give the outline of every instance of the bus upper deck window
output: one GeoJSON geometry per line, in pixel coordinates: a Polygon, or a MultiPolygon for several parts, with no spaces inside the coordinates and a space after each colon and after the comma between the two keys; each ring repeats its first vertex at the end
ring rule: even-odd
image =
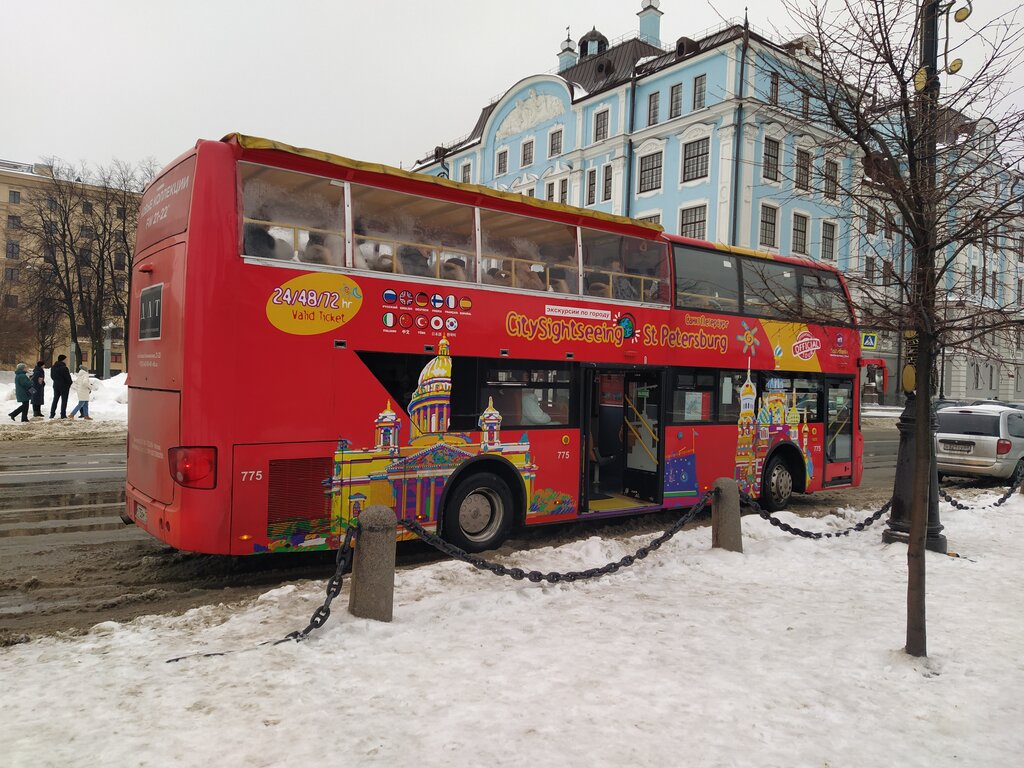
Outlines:
{"type": "Polygon", "coordinates": [[[260,258],[293,260],[322,265],[341,266],[344,262],[344,189],[324,178],[251,163],[239,163],[242,182],[243,220],[243,254],[260,258]]]}
{"type": "Polygon", "coordinates": [[[501,212],[481,209],[480,214],[481,225],[483,282],[534,291],[551,291],[563,293],[576,293],[578,289],[575,227],[563,224],[501,212]]]}
{"type": "Polygon", "coordinates": [[[471,206],[352,183],[351,189],[354,245],[353,264],[356,268],[439,279],[474,282],[476,278],[475,216],[471,206]]]}
{"type": "Polygon", "coordinates": [[[685,245],[674,245],[676,306],[681,308],[704,309],[712,311],[737,312],[739,307],[739,270],[734,256],[713,250],[706,250],[685,245]]]}
{"type": "Polygon", "coordinates": [[[668,273],[666,249],[659,242],[589,229],[584,229],[582,233],[583,247],[584,281],[587,294],[605,296],[621,300],[666,303],[667,293],[663,286],[668,273]]]}

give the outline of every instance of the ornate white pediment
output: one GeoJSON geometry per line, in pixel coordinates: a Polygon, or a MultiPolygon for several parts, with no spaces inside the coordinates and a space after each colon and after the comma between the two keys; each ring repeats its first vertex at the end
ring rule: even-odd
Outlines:
{"type": "Polygon", "coordinates": [[[531,88],[524,99],[519,100],[499,126],[496,132],[496,140],[519,134],[544,122],[563,114],[565,110],[564,103],[559,97],[551,95],[539,95],[531,88]]]}

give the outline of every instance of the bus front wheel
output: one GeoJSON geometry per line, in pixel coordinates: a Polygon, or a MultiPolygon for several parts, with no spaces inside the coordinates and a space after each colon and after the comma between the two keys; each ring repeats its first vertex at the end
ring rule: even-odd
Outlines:
{"type": "Polygon", "coordinates": [[[480,472],[467,477],[457,485],[445,506],[442,527],[444,538],[451,543],[468,552],[479,552],[497,547],[505,540],[512,521],[513,509],[512,494],[504,480],[492,473],[480,472]]]}
{"type": "Polygon", "coordinates": [[[769,461],[763,478],[761,500],[761,504],[767,511],[774,512],[783,509],[788,505],[792,497],[793,489],[793,477],[787,464],[781,455],[776,455],[769,461]]]}

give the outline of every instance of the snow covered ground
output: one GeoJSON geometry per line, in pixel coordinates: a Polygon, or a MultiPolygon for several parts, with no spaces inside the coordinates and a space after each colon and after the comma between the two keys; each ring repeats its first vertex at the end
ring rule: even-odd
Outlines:
{"type": "MultiPolygon", "coordinates": [[[[686,530],[645,561],[615,576],[573,585],[538,585],[504,580],[449,560],[398,572],[393,624],[352,618],[346,611],[348,583],[328,623],[303,644],[254,646],[304,626],[324,595],[323,582],[300,582],[275,589],[252,601],[97,626],[84,636],[42,639],[0,650],[0,764],[7,766],[292,766],[314,761],[346,766],[743,766],[816,767],[1013,765],[1024,752],[1024,569],[1024,499],[1016,496],[1004,507],[966,512],[943,506],[942,517],[955,558],[928,553],[928,659],[905,656],[906,548],[881,543],[878,528],[837,540],[811,541],[787,535],[756,517],[743,518],[745,554],[711,551],[708,527],[686,530]],[[165,664],[171,656],[236,649],[244,652],[165,664]]],[[[503,563],[544,570],[580,569],[620,558],[647,541],[627,534],[501,556],[503,563]]],[[[848,510],[843,519],[782,517],[804,528],[843,528],[866,512],[848,510]]]]}
{"type": "MultiPolygon", "coordinates": [[[[755,517],[744,517],[745,554],[711,551],[708,527],[685,531],[648,559],[615,576],[575,585],[537,585],[503,580],[450,561],[399,571],[393,624],[354,619],[346,611],[348,583],[327,625],[303,644],[256,645],[303,627],[324,596],[323,582],[295,582],[243,603],[206,606],[179,616],[147,616],[126,624],[102,623],[83,636],[46,638],[0,650],[0,766],[289,766],[317,760],[344,766],[801,766],[989,766],[1013,764],[1024,751],[1024,509],[1024,497],[1015,497],[1002,508],[962,511],[942,505],[942,518],[955,558],[928,553],[928,659],[905,655],[906,548],[881,543],[878,528],[833,541],[809,541],[786,534],[755,517]],[[166,664],[172,656],[228,650],[243,652],[166,664]]],[[[0,419],[0,439],[50,439],[126,426],[126,392],[123,375],[103,383],[90,402],[94,422],[38,419],[23,425],[0,419]]],[[[505,565],[561,571],[596,566],[631,553],[648,539],[624,534],[500,556],[505,565]]],[[[836,529],[867,516],[868,510],[843,510],[843,516],[809,520],[782,513],[780,517],[803,528],[836,529]]],[[[13,410],[13,386],[0,375],[0,401],[13,410]]]]}

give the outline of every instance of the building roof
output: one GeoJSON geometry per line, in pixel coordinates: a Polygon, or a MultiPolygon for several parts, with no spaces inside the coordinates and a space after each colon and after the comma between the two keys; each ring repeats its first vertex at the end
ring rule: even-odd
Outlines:
{"type": "MultiPolygon", "coordinates": [[[[715,48],[744,36],[744,27],[740,24],[730,24],[696,41],[682,37],[671,50],[667,51],[638,37],[632,37],[618,42],[600,53],[582,56],[577,63],[557,74],[588,97],[629,82],[635,70],[638,77],[644,77],[683,60],[715,48]]],[[[447,156],[481,141],[486,123],[500,100],[483,107],[472,131],[464,137],[442,146],[447,156]]],[[[432,154],[418,160],[414,166],[418,168],[436,161],[437,157],[432,154]]],[[[580,39],[581,48],[585,40],[605,38],[593,29],[580,39]]],[[[762,36],[750,31],[751,38],[768,45],[775,45],[762,36]]]]}

